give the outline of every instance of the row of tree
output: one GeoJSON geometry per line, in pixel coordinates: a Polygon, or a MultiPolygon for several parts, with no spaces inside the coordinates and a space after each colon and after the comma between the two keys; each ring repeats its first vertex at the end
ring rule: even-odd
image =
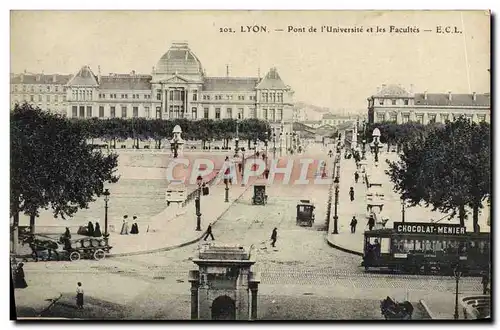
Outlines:
{"type": "Polygon", "coordinates": [[[161,148],[162,139],[169,139],[173,137],[172,131],[177,124],[182,128],[182,137],[186,140],[201,140],[204,148],[206,142],[213,139],[225,141],[223,147],[227,147],[230,140],[236,137],[237,125],[238,127],[238,137],[242,140],[247,140],[250,146],[250,141],[257,139],[263,141],[267,138],[270,132],[270,128],[268,123],[264,121],[255,119],[247,119],[238,121],[235,119],[227,119],[217,120],[205,119],[194,121],[186,119],[178,119],[168,120],[156,119],[152,120],[143,118],[123,119],[119,118],[107,119],[72,119],[73,123],[81,128],[90,139],[95,138],[100,138],[110,142],[116,147],[116,141],[131,138],[135,141],[134,145],[139,148],[141,141],[152,139],[156,140],[156,148],[161,148]]]}
{"type": "Polygon", "coordinates": [[[102,194],[104,182],[117,182],[119,178],[115,173],[118,164],[117,155],[113,154],[106,155],[86,143],[87,133],[82,126],[63,117],[46,112],[25,103],[21,105],[16,105],[10,116],[10,160],[10,214],[13,219],[14,238],[14,246],[17,246],[17,237],[19,221],[19,216],[22,212],[30,217],[31,230],[34,230],[35,220],[41,209],[52,209],[55,216],[71,216],[79,209],[88,207],[89,203],[102,194]]]}
{"type": "Polygon", "coordinates": [[[359,128],[358,144],[364,139],[369,143],[373,140],[372,135],[374,129],[378,128],[381,133],[380,141],[385,144],[387,144],[387,150],[389,150],[391,146],[397,146],[399,152],[402,146],[407,143],[411,143],[416,139],[417,139],[429,129],[437,127],[444,127],[444,124],[436,123],[432,123],[425,125],[415,122],[410,122],[399,124],[392,122],[381,122],[377,123],[370,123],[366,124],[365,129],[359,128]]]}
{"type": "Polygon", "coordinates": [[[479,213],[485,199],[491,204],[491,151],[490,147],[491,135],[491,128],[489,123],[473,123],[463,116],[454,121],[439,125],[414,125],[412,131],[409,124],[399,130],[395,128],[393,137],[386,139],[394,141],[405,141],[402,145],[402,152],[398,161],[389,162],[389,168],[387,172],[394,184],[395,191],[399,192],[404,200],[412,205],[425,204],[446,213],[451,212],[451,217],[458,213],[461,225],[464,225],[466,217],[466,207],[472,208],[473,226],[475,233],[479,231],[478,221],[479,213]],[[406,132],[407,136],[401,136],[402,132],[406,132]]]}

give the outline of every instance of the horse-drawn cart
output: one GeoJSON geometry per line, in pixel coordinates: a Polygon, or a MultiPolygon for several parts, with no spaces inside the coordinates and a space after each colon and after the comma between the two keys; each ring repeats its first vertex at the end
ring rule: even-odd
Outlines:
{"type": "Polygon", "coordinates": [[[72,239],[66,238],[62,236],[57,240],[50,237],[38,235],[28,235],[23,240],[23,244],[29,244],[32,251],[31,255],[34,260],[37,261],[41,259],[51,260],[54,255],[56,260],[65,260],[76,261],[83,258],[99,260],[104,259],[106,255],[112,247],[108,243],[108,239],[100,237],[91,237],[76,235],[79,236],[72,239]]]}

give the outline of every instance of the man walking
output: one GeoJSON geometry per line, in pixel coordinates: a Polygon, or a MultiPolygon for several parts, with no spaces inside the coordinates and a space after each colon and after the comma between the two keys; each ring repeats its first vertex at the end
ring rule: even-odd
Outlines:
{"type": "Polygon", "coordinates": [[[272,232],[271,239],[271,246],[274,247],[275,247],[275,244],[277,240],[277,228],[275,227],[272,232]]]}
{"type": "Polygon", "coordinates": [[[205,242],[209,236],[210,236],[212,240],[215,240],[213,235],[212,232],[212,227],[210,223],[207,228],[206,233],[204,239],[205,242]]]}
{"type": "Polygon", "coordinates": [[[370,215],[368,222],[368,226],[370,231],[372,230],[375,225],[375,220],[373,216],[374,215],[370,215]]]}
{"type": "Polygon", "coordinates": [[[359,178],[359,174],[356,170],[354,174],[355,182],[356,183],[358,183],[359,178]]]}
{"type": "Polygon", "coordinates": [[[350,194],[350,200],[351,202],[354,201],[354,192],[353,187],[350,187],[349,196],[350,194]]]}
{"type": "Polygon", "coordinates": [[[355,233],[356,230],[357,220],[355,217],[356,216],[353,216],[350,224],[351,229],[351,233],[355,233]]]}
{"type": "Polygon", "coordinates": [[[483,272],[482,277],[481,284],[482,282],[483,290],[483,295],[486,295],[488,290],[489,278],[487,272],[483,272]]]}
{"type": "Polygon", "coordinates": [[[77,295],[76,294],[77,308],[79,309],[83,309],[84,301],[84,291],[82,287],[82,283],[78,281],[77,286],[77,291],[76,289],[77,295]]]}

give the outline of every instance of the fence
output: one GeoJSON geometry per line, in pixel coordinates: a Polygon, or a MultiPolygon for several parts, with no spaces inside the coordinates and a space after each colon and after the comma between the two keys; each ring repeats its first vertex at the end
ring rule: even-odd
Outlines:
{"type": "MultiPolygon", "coordinates": [[[[192,200],[194,200],[197,195],[198,191],[198,188],[188,194],[188,195],[184,202],[182,202],[181,206],[184,207],[189,204],[192,200]]],[[[218,174],[213,176],[207,183],[208,186],[211,186],[215,180],[216,180],[219,175],[219,170],[217,170],[217,172],[218,174]]]]}
{"type": "MultiPolygon", "coordinates": [[[[326,226],[327,234],[328,234],[330,230],[330,226],[331,212],[333,195],[334,185],[334,181],[336,173],[335,172],[337,167],[336,165],[337,161],[340,161],[338,154],[337,154],[334,159],[333,167],[332,172],[332,183],[330,184],[328,196],[327,206],[326,219],[325,218],[326,226]]],[[[337,176],[339,176],[339,173],[337,173],[337,176]]]]}

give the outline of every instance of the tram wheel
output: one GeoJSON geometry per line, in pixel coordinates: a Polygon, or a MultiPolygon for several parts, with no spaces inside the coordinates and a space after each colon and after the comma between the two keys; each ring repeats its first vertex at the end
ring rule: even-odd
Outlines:
{"type": "Polygon", "coordinates": [[[97,249],[94,253],[93,255],[95,260],[101,260],[105,258],[105,252],[101,249],[97,249]]]}
{"type": "Polygon", "coordinates": [[[78,251],[74,251],[70,253],[69,257],[70,261],[76,261],[80,260],[81,256],[79,252],[78,251]]]}

